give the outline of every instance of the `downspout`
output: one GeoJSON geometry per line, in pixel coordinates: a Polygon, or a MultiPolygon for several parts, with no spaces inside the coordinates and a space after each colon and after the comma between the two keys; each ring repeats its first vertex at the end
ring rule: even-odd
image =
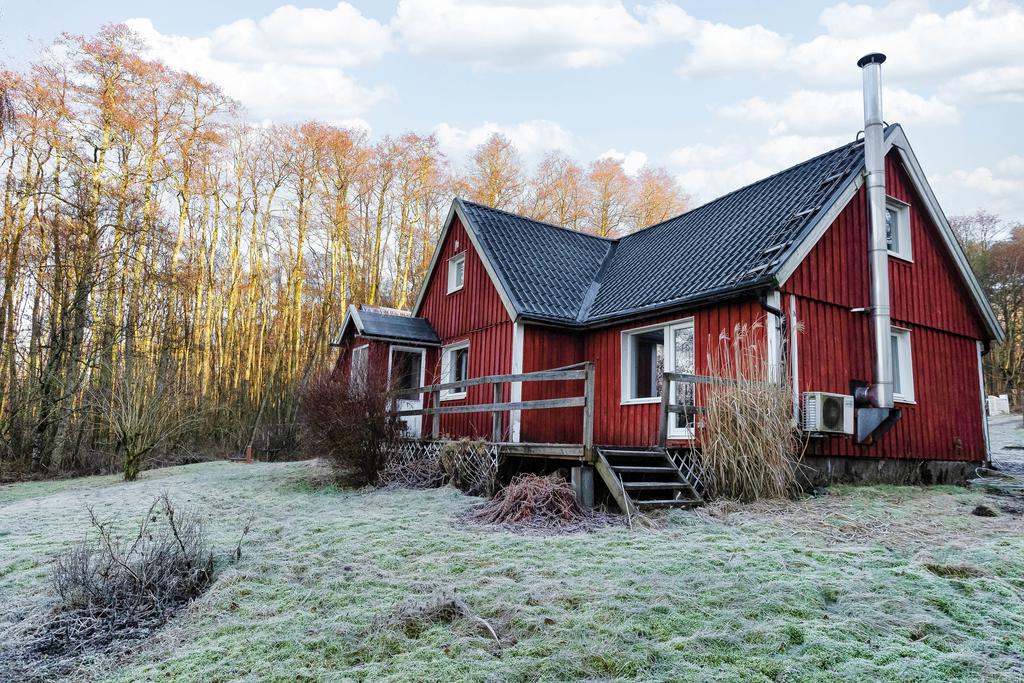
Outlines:
{"type": "Polygon", "coordinates": [[[893,408],[889,269],[888,271],[888,243],[886,227],[886,190],[884,148],[884,125],[882,115],[880,66],[887,59],[883,53],[872,53],[861,58],[858,62],[863,74],[865,181],[870,228],[869,251],[870,287],[871,307],[870,311],[873,342],[873,373],[871,385],[856,392],[858,410],[857,443],[871,443],[889,430],[900,417],[900,411],[893,408]]]}

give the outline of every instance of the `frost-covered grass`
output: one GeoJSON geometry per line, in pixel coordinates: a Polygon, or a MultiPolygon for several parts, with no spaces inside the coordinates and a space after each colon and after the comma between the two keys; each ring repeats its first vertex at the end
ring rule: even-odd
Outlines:
{"type": "Polygon", "coordinates": [[[545,537],[469,529],[452,524],[457,515],[478,502],[450,489],[427,491],[343,491],[310,483],[322,474],[315,463],[252,465],[210,463],[144,473],[136,484],[92,479],[52,488],[0,487],[0,643],[10,642],[16,620],[47,605],[45,585],[53,556],[85,532],[85,504],[130,526],[155,495],[164,490],[204,511],[216,543],[232,546],[251,509],[258,514],[239,565],[224,568],[213,588],[126,661],[93,660],[73,678],[125,681],[401,680],[474,681],[648,680],[823,681],[835,680],[1021,680],[1024,676],[1024,527],[1020,516],[976,517],[968,513],[978,502],[1001,502],[964,489],[844,488],[821,499],[748,506],[717,505],[699,512],[673,512],[654,530],[603,529],[591,534],[545,537]],[[457,621],[410,633],[372,628],[373,622],[410,597],[425,597],[450,589],[503,636],[503,650],[475,624],[457,621]]]}

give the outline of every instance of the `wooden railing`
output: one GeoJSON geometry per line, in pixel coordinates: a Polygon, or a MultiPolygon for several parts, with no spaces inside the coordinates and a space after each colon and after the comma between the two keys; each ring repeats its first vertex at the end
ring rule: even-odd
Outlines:
{"type": "Polygon", "coordinates": [[[502,441],[501,416],[503,412],[557,408],[583,407],[582,432],[582,444],[585,457],[590,461],[593,451],[594,405],[594,365],[591,361],[579,364],[541,371],[502,375],[493,375],[452,382],[430,385],[394,392],[395,397],[420,395],[425,398],[429,396],[430,407],[426,408],[392,411],[395,416],[436,416],[431,421],[432,438],[438,439],[440,435],[440,416],[445,414],[492,413],[492,442],[502,441]],[[512,383],[547,381],[580,381],[585,382],[582,396],[549,399],[502,401],[502,385],[512,383]],[[470,386],[493,385],[493,402],[484,404],[466,404],[441,406],[441,392],[452,390],[467,390],[470,386]]]}

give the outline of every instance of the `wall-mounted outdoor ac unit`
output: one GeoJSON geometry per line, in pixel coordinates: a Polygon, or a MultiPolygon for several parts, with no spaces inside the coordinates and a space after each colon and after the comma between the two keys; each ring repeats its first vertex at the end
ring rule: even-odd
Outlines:
{"type": "Polygon", "coordinates": [[[854,396],[819,392],[804,392],[803,397],[803,430],[809,432],[817,432],[850,434],[854,433],[854,396]]]}

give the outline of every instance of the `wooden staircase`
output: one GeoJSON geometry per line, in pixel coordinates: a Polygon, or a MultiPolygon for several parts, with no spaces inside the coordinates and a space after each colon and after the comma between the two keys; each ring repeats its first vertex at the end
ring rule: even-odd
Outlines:
{"type": "Polygon", "coordinates": [[[702,504],[703,499],[699,492],[700,484],[693,472],[679,459],[662,447],[595,447],[595,467],[623,512],[630,514],[656,507],[690,507],[702,504]]]}

